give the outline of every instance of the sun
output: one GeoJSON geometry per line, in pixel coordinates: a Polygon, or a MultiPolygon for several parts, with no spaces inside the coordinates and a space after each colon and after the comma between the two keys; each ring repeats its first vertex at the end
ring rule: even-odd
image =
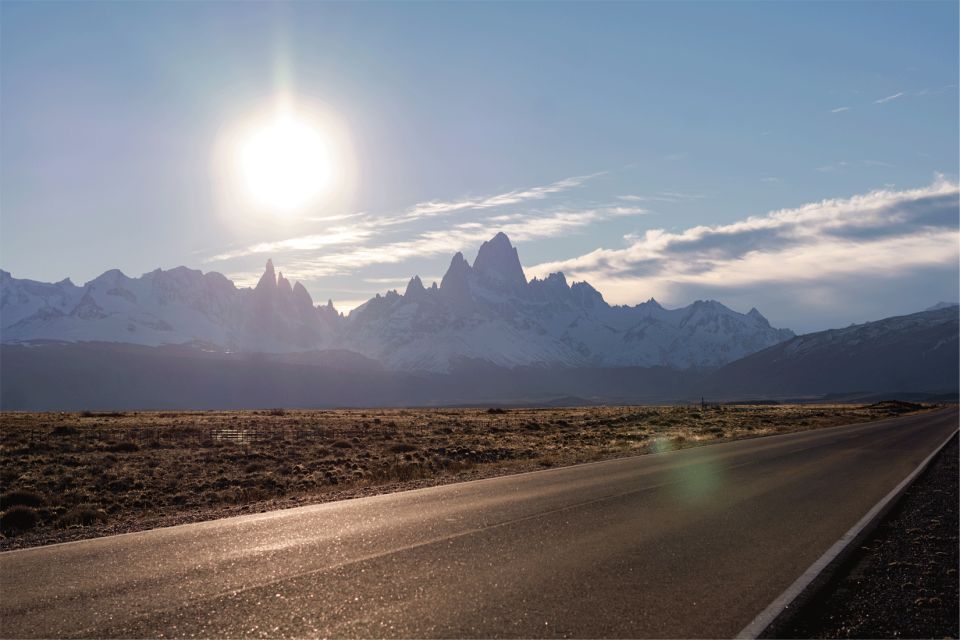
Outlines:
{"type": "Polygon", "coordinates": [[[236,159],[240,181],[255,205],[278,214],[288,214],[301,211],[321,198],[334,180],[335,166],[331,140],[317,124],[291,110],[282,110],[251,126],[241,138],[236,159]]]}

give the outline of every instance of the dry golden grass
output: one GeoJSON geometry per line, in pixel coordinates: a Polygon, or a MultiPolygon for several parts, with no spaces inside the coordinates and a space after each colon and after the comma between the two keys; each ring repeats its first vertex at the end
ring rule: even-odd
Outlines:
{"type": "Polygon", "coordinates": [[[0,549],[22,547],[395,490],[730,440],[868,421],[925,407],[897,404],[865,406],[785,405],[694,407],[598,407],[547,409],[398,409],[307,411],[253,411],[85,413],[0,413],[0,508],[9,517],[0,517],[0,549]]]}

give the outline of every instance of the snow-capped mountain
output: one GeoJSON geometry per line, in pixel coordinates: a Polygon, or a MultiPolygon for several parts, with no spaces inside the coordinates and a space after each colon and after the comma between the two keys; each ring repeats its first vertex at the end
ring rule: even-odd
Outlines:
{"type": "Polygon", "coordinates": [[[632,307],[607,305],[600,293],[585,282],[569,284],[561,272],[527,282],[516,251],[502,232],[481,246],[472,268],[460,253],[455,255],[439,287],[424,288],[418,277],[411,279],[403,296],[396,292],[374,298],[353,311],[344,329],[344,344],[396,369],[446,370],[461,360],[481,360],[504,366],[555,364],[571,366],[667,366],[675,368],[714,367],[793,337],[792,331],[773,329],[758,311],[739,314],[714,301],[698,301],[683,309],[667,310],[653,300],[632,307]]]}
{"type": "Polygon", "coordinates": [[[859,391],[890,392],[942,391],[956,393],[958,377],[958,339],[960,335],[960,309],[954,304],[922,312],[798,336],[728,365],[715,372],[704,386],[710,391],[736,397],[760,397],[799,396],[859,391]]]}
{"type": "Polygon", "coordinates": [[[586,366],[665,366],[681,369],[719,366],[793,337],[789,330],[773,328],[756,309],[741,315],[714,301],[699,301],[680,309],[667,310],[653,300],[634,306],[611,306],[586,282],[569,284],[561,272],[527,282],[517,251],[502,232],[482,245],[472,267],[460,253],[455,255],[439,286],[425,287],[418,276],[411,279],[403,294],[393,291],[375,297],[343,317],[331,304],[316,307],[305,288],[275,273],[271,260],[255,289],[238,289],[223,275],[186,269],[158,270],[133,279],[113,269],[81,287],[67,280],[52,284],[17,279],[0,271],[0,338],[7,343],[45,340],[123,342],[143,345],[198,344],[224,350],[281,353],[338,348],[355,351],[395,370],[448,371],[463,362],[480,361],[502,366],[537,365],[586,366]]]}
{"type": "Polygon", "coordinates": [[[266,271],[256,289],[237,289],[230,280],[216,272],[205,273],[180,267],[167,271],[159,269],[132,279],[118,270],[110,270],[80,288],[68,279],[52,284],[14,278],[7,271],[0,271],[0,336],[5,343],[50,340],[72,342],[94,341],[127,343],[154,346],[169,344],[196,344],[224,350],[266,351],[279,353],[318,348],[332,337],[340,317],[330,306],[315,307],[308,293],[299,283],[293,288],[283,276],[275,277],[272,263],[268,261],[266,271]]]}

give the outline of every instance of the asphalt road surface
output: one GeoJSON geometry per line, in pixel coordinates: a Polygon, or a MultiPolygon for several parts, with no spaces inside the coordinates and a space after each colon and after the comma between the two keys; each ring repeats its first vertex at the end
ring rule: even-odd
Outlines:
{"type": "Polygon", "coordinates": [[[958,426],[956,409],[865,424],[749,440],[141,532],[0,554],[0,637],[123,636],[277,637],[281,636],[426,637],[492,636],[661,637],[729,637],[739,632],[958,426]]]}

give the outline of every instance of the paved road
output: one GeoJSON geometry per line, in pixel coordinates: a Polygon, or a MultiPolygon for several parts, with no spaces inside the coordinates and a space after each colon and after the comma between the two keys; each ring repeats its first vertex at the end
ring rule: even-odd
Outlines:
{"type": "Polygon", "coordinates": [[[952,410],[868,424],[758,439],[247,516],[0,554],[0,636],[202,636],[207,637],[276,636],[414,636],[419,637],[492,636],[732,636],[739,631],[957,427],[958,413],[952,410]]]}

